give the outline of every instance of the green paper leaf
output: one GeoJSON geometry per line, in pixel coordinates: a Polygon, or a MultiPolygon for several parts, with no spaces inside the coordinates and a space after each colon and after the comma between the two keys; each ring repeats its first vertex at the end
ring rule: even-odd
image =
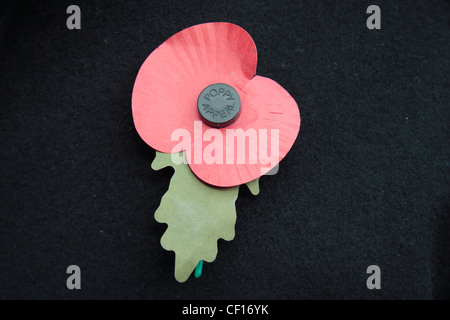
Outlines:
{"type": "Polygon", "coordinates": [[[258,195],[260,191],[259,186],[259,178],[256,179],[246,184],[252,194],[256,196],[257,195],[258,195]]]}
{"type": "MultiPolygon", "coordinates": [[[[173,164],[171,154],[157,152],[151,167],[156,170],[169,166],[173,167],[175,171],[171,179],[168,191],[163,195],[160,205],[155,213],[155,219],[161,223],[165,223],[169,226],[161,239],[161,244],[164,249],[175,252],[175,279],[181,283],[187,280],[200,261],[213,262],[217,254],[217,242],[219,238],[229,241],[233,239],[235,235],[236,210],[234,205],[238,195],[239,186],[227,188],[214,187],[203,182],[194,175],[187,164],[173,164]]],[[[259,192],[258,180],[247,184],[253,195],[259,192]]],[[[185,153],[179,153],[184,157],[185,153]]]]}

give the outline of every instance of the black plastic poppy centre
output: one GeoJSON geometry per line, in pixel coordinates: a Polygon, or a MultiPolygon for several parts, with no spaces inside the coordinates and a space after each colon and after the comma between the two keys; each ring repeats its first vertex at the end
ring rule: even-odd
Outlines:
{"type": "Polygon", "coordinates": [[[197,104],[200,115],[204,123],[215,128],[222,128],[230,125],[238,119],[241,109],[241,101],[239,95],[235,89],[229,85],[221,83],[216,83],[208,86],[200,93],[197,104]]]}

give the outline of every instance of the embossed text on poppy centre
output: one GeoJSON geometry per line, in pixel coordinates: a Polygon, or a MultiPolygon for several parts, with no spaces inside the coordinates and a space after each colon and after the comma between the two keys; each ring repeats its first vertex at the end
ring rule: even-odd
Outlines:
{"type": "Polygon", "coordinates": [[[203,95],[203,97],[206,101],[202,105],[203,110],[205,114],[210,114],[213,119],[219,117],[223,119],[229,117],[233,112],[235,108],[235,99],[230,91],[225,89],[223,86],[217,89],[213,88],[203,95]]]}

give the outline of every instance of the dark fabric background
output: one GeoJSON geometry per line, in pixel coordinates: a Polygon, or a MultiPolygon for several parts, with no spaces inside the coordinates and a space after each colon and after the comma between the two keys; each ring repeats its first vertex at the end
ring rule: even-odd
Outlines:
{"type": "Polygon", "coordinates": [[[382,12],[382,30],[366,29],[366,9],[373,1],[77,1],[3,2],[0,6],[1,139],[0,298],[51,299],[377,299],[429,299],[450,297],[450,238],[449,111],[450,5],[448,1],[376,1],[382,12]],[[178,284],[173,277],[174,253],[163,250],[159,242],[166,226],[156,222],[152,216],[169,184],[171,169],[154,172],[150,167],[155,152],[141,140],[134,128],[131,112],[131,93],[137,72],[148,55],[170,36],[190,25],[212,21],[230,21],[248,30],[258,47],[258,73],[279,82],[297,100],[302,118],[300,135],[287,157],[281,162],[279,174],[261,179],[261,194],[254,198],[246,188],[241,188],[237,202],[236,238],[231,242],[219,241],[219,252],[215,263],[205,265],[203,277],[178,284]],[[82,30],[66,29],[66,8],[72,3],[81,7],[82,30]],[[82,290],[66,289],[66,267],[72,264],[80,265],[82,290]],[[373,263],[381,268],[381,290],[366,289],[366,268],[373,263]]]}

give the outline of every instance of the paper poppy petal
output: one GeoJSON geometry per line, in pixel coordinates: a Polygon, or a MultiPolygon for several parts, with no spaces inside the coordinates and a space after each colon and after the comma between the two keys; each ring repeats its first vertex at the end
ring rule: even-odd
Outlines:
{"type": "MultiPolygon", "coordinates": [[[[287,91],[274,81],[264,77],[256,76],[242,89],[238,89],[242,104],[241,114],[237,121],[228,127],[219,129],[213,129],[203,124],[203,137],[197,136],[197,140],[194,139],[192,147],[194,154],[200,143],[198,138],[201,138],[203,160],[200,164],[193,156],[190,162],[190,167],[197,177],[210,184],[221,187],[229,187],[247,183],[256,179],[266,173],[282,160],[291,148],[298,135],[301,120],[297,104],[287,91]],[[278,157],[269,164],[263,164],[259,155],[261,136],[267,131],[267,138],[278,130],[278,157]],[[205,136],[214,135],[214,130],[218,131],[223,138],[223,159],[222,164],[215,163],[209,164],[205,163],[205,149],[212,143],[213,139],[205,139],[205,136]],[[249,133],[256,132],[258,143],[250,148],[250,137],[247,141],[244,154],[239,153],[237,139],[234,144],[227,141],[227,130],[236,130],[241,129],[249,133]],[[232,151],[235,156],[233,163],[229,163],[225,157],[232,151]],[[257,163],[249,163],[250,155],[259,154],[257,163]],[[244,157],[244,164],[238,164],[237,157],[244,157]]],[[[267,154],[271,155],[272,144],[268,138],[267,154]]]]}
{"type": "Polygon", "coordinates": [[[172,141],[171,136],[175,129],[183,128],[192,129],[193,120],[200,120],[197,109],[197,102],[198,96],[204,88],[213,83],[226,83],[239,88],[243,88],[255,74],[256,70],[257,58],[256,46],[248,33],[239,26],[229,23],[206,23],[187,28],[174,35],[153,51],[145,61],[140,69],[135,82],[132,98],[132,109],[135,126],[142,139],[149,145],[159,151],[167,153],[183,151],[177,141],[172,141]]]}

